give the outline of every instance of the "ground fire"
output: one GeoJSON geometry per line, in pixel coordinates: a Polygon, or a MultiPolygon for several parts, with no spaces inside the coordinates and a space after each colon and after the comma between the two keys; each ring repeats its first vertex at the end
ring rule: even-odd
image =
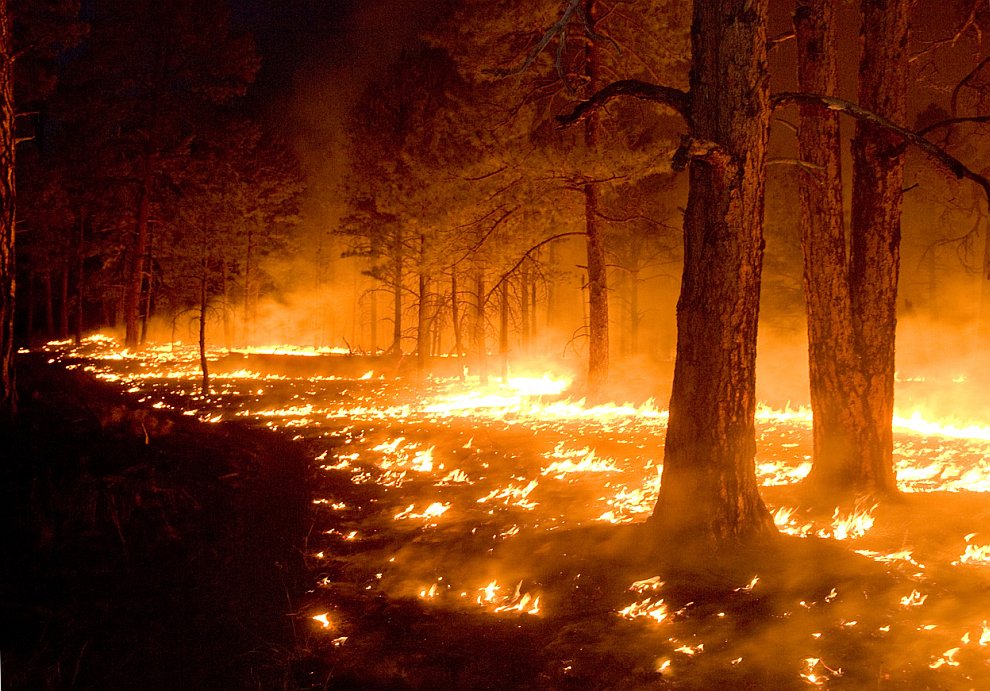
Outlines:
{"type": "Polygon", "coordinates": [[[800,543],[789,552],[793,565],[757,558],[734,571],[687,583],[675,573],[650,573],[650,560],[629,552],[629,533],[649,517],[659,490],[666,412],[651,401],[593,406],[570,397],[566,374],[538,373],[481,384],[470,377],[431,378],[424,393],[399,378],[354,369],[346,355],[274,348],[284,360],[305,356],[323,365],[322,375],[281,375],[271,359],[255,362],[251,351],[210,353],[218,391],[208,397],[198,393],[196,349],[176,344],[134,353],[110,338],[91,337],[79,348],[63,342],[46,345],[52,367],[79,369],[122,388],[144,405],[219,424],[244,424],[276,430],[307,450],[314,479],[311,528],[303,545],[313,585],[296,612],[311,646],[338,666],[354,671],[384,653],[412,679],[431,678],[449,646],[479,656],[468,673],[506,673],[492,657],[473,648],[495,637],[500,652],[542,641],[547,647],[538,654],[550,684],[676,683],[695,689],[713,683],[852,688],[887,683],[957,689],[990,681],[990,531],[986,533],[990,427],[938,418],[920,408],[895,418],[897,472],[903,500],[810,510],[797,489],[810,468],[810,415],[806,409],[758,409],[758,479],[779,531],[800,543]]]}

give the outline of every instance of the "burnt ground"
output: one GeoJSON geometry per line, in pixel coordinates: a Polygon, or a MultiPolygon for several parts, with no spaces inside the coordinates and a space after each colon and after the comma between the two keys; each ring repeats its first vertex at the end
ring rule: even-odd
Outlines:
{"type": "Polygon", "coordinates": [[[22,415],[18,428],[2,431],[0,474],[0,526],[3,555],[0,571],[0,669],[3,689],[218,689],[295,687],[297,648],[290,611],[305,582],[298,545],[304,534],[308,500],[305,459],[280,435],[233,425],[208,426],[176,415],[144,409],[115,388],[79,374],[47,366],[42,355],[19,356],[18,373],[22,415]]]}
{"type": "MultiPolygon", "coordinates": [[[[966,534],[985,545],[990,531],[990,498],[979,492],[923,492],[882,504],[874,513],[876,525],[853,545],[830,539],[781,537],[776,545],[722,561],[672,562],[676,546],[656,545],[640,522],[616,526],[596,521],[601,480],[584,494],[580,485],[540,475],[534,439],[553,448],[552,432],[458,420],[374,421],[328,420],[323,428],[284,424],[274,432],[245,417],[213,425],[150,405],[111,386],[33,354],[21,357],[24,420],[4,441],[2,520],[4,557],[0,596],[2,689],[282,689],[800,689],[990,689],[990,565],[958,563],[966,534]],[[478,587],[497,577],[503,591],[540,594],[539,614],[493,611],[479,602],[478,587]],[[536,511],[509,497],[484,503],[476,497],[503,487],[510,480],[539,479],[536,511]],[[665,600],[663,620],[621,618],[617,612],[647,597],[665,600]],[[398,512],[412,504],[420,512],[435,499],[453,507],[437,520],[398,520],[398,512]],[[372,449],[402,435],[411,451],[401,459],[372,449]],[[437,469],[413,472],[414,450],[430,446],[437,469]],[[456,462],[478,485],[437,482],[456,462]],[[664,584],[658,591],[630,592],[630,583],[656,576],[664,584]],[[399,466],[409,471],[404,483],[385,484],[399,466]],[[911,551],[883,562],[853,549],[881,554],[911,551]]],[[[831,508],[806,508],[792,486],[763,488],[769,505],[795,507],[795,521],[829,525],[831,508]]],[[[265,394],[276,406],[299,402],[283,381],[265,394]]],[[[599,438],[599,455],[632,454],[632,446],[599,438]]],[[[341,399],[357,396],[357,383],[330,382],[341,399]]],[[[236,403],[217,399],[213,411],[236,403]]]]}

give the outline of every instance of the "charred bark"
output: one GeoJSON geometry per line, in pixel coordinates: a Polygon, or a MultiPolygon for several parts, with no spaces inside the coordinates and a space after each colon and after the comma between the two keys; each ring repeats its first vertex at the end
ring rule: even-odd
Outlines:
{"type": "Polygon", "coordinates": [[[13,50],[11,36],[11,21],[7,0],[0,0],[0,423],[9,422],[17,413],[14,362],[15,270],[15,125],[13,77],[13,50]]]}
{"type": "Polygon", "coordinates": [[[755,477],[755,363],[763,246],[763,223],[766,153],[770,109],[767,67],[767,0],[720,0],[694,4],[692,30],[693,64],[690,77],[692,138],[705,143],[690,162],[690,189],[684,223],[685,260],[677,314],[677,351],[661,487],[650,525],[660,538],[682,548],[718,549],[775,535],[775,525],[760,496],[755,477]]]}

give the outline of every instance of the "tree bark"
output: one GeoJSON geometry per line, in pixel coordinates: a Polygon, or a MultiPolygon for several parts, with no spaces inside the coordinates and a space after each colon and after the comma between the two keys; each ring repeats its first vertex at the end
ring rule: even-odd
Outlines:
{"type": "Polygon", "coordinates": [[[420,234],[420,264],[418,270],[417,336],[416,359],[418,377],[422,379],[425,375],[430,341],[430,323],[429,312],[430,308],[429,291],[429,282],[425,265],[426,243],[425,234],[420,234]]]}
{"type": "Polygon", "coordinates": [[[206,353],[206,328],[208,305],[208,248],[205,239],[202,248],[199,305],[199,322],[198,345],[202,377],[201,384],[201,394],[207,397],[210,393],[210,379],[208,363],[206,353]]]}
{"type": "MultiPolygon", "coordinates": [[[[605,252],[605,242],[599,216],[599,191],[596,183],[588,182],[584,185],[586,243],[587,253],[589,328],[588,394],[591,398],[597,397],[607,382],[609,362],[609,318],[607,274],[605,252]]],[[[589,96],[597,90],[599,82],[599,58],[595,39],[589,35],[585,49],[587,92],[589,96]]],[[[585,147],[593,154],[597,151],[599,140],[599,116],[597,111],[590,114],[584,122],[585,147]]],[[[593,0],[588,0],[584,13],[592,29],[597,18],[597,3],[593,0]]]]}
{"type": "Polygon", "coordinates": [[[76,250],[77,277],[76,292],[76,307],[74,329],[74,338],[76,346],[81,345],[84,321],[85,275],[85,234],[86,214],[84,210],[79,217],[79,231],[76,250]]]}
{"type": "Polygon", "coordinates": [[[393,301],[393,338],[388,353],[398,355],[402,355],[402,295],[403,273],[403,251],[401,233],[396,229],[393,245],[393,273],[392,277],[393,301]]]}
{"type": "Polygon", "coordinates": [[[69,256],[65,255],[60,263],[59,270],[59,322],[58,339],[67,339],[69,332],[69,301],[70,265],[69,256]]]}
{"type": "Polygon", "coordinates": [[[451,267],[451,312],[452,326],[454,338],[453,353],[460,358],[464,353],[463,338],[462,333],[458,283],[456,267],[451,267]]]}
{"type": "Polygon", "coordinates": [[[129,254],[127,274],[125,278],[124,313],[125,337],[125,348],[138,348],[140,338],[139,325],[142,291],[145,275],[145,266],[148,243],[150,209],[155,161],[155,155],[147,150],[142,158],[143,165],[142,176],[135,213],[135,230],[129,254]]]}
{"type": "MultiPolygon", "coordinates": [[[[805,266],[808,303],[811,389],[814,418],[814,464],[806,483],[814,492],[833,501],[852,496],[896,493],[896,482],[892,454],[897,280],[899,271],[900,215],[903,182],[903,140],[898,134],[869,119],[858,119],[853,144],[853,192],[848,264],[838,256],[845,251],[845,236],[842,230],[838,132],[835,113],[805,104],[802,108],[801,158],[824,168],[819,185],[803,184],[801,204],[806,215],[805,266]]],[[[908,0],[886,2],[862,1],[863,37],[859,79],[859,106],[900,126],[906,116],[908,13],[908,0]]],[[[835,42],[827,27],[832,22],[830,2],[805,0],[795,18],[799,47],[799,75],[802,91],[831,95],[835,89],[835,42]]]]}
{"type": "Polygon", "coordinates": [[[763,246],[763,219],[769,113],[766,19],[768,0],[714,0],[694,3],[692,30],[693,63],[690,77],[692,138],[704,143],[704,151],[690,160],[690,188],[684,223],[685,260],[677,312],[677,350],[660,494],[650,523],[662,541],[689,552],[715,550],[776,535],[775,525],[759,494],[755,476],[755,363],[763,246]]]}
{"type": "Polygon", "coordinates": [[[500,376],[504,384],[508,381],[509,326],[509,292],[508,279],[506,278],[501,281],[499,306],[500,310],[499,347],[499,354],[500,376]]]}
{"type": "MultiPolygon", "coordinates": [[[[870,419],[871,434],[861,441],[860,458],[853,478],[839,478],[858,492],[885,493],[897,491],[892,456],[893,445],[892,430],[895,360],[896,299],[900,260],[900,219],[903,184],[904,157],[899,137],[869,122],[860,120],[852,143],[853,165],[853,187],[850,253],[850,281],[860,365],[867,384],[861,413],[870,419]]],[[[859,105],[899,124],[905,123],[907,105],[909,0],[862,0],[863,41],[859,73],[859,105]]]]}
{"type": "MultiPolygon", "coordinates": [[[[815,172],[803,171],[800,189],[805,293],[808,324],[810,396],[813,413],[813,465],[808,484],[831,496],[831,488],[844,477],[852,478],[860,457],[860,448],[871,432],[871,419],[863,414],[866,385],[860,369],[855,341],[843,214],[840,128],[837,113],[820,106],[801,104],[798,137],[800,160],[809,163],[815,172]]],[[[800,91],[833,96],[837,89],[837,57],[834,3],[830,0],[800,0],[794,18],[798,52],[798,78],[800,91]]]]}
{"type": "Polygon", "coordinates": [[[475,270],[475,311],[473,325],[472,345],[475,355],[479,379],[482,384],[488,384],[487,351],[485,335],[485,309],[486,291],[484,269],[480,267],[475,270]]]}
{"type": "Polygon", "coordinates": [[[13,75],[13,51],[11,35],[11,21],[7,0],[0,0],[0,425],[10,421],[16,416],[17,406],[14,363],[15,271],[15,125],[13,75]]]}

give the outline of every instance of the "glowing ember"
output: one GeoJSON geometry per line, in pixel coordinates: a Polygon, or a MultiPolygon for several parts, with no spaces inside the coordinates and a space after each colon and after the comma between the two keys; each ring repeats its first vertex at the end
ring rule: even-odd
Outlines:
{"type": "Polygon", "coordinates": [[[332,625],[329,619],[329,613],[327,612],[326,612],[311,616],[311,620],[312,619],[320,624],[323,629],[329,629],[332,625]]]}

